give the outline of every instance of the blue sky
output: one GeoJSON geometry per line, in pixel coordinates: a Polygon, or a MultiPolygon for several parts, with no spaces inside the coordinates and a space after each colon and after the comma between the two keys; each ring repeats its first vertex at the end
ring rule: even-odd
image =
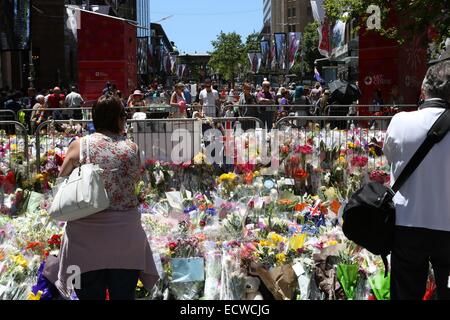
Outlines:
{"type": "Polygon", "coordinates": [[[226,33],[234,31],[241,35],[243,42],[247,36],[255,31],[258,32],[262,29],[263,11],[263,0],[228,0],[224,1],[210,0],[150,0],[151,21],[160,23],[163,27],[170,40],[174,41],[180,52],[193,53],[205,53],[212,50],[211,41],[216,39],[221,30],[226,33]],[[173,14],[173,16],[163,21],[159,22],[158,21],[173,14]]]}

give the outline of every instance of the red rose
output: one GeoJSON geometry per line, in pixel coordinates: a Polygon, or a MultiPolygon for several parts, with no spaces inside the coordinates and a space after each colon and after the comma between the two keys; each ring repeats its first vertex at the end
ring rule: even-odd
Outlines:
{"type": "Polygon", "coordinates": [[[253,209],[255,204],[254,200],[252,200],[248,203],[248,207],[251,209],[253,209]]]}
{"type": "Polygon", "coordinates": [[[202,227],[205,227],[206,226],[206,222],[203,220],[201,220],[199,224],[201,228],[202,227]]]}
{"type": "Polygon", "coordinates": [[[173,242],[170,242],[169,245],[168,244],[170,250],[175,250],[177,247],[177,243],[173,242]]]}
{"type": "Polygon", "coordinates": [[[288,146],[285,145],[281,147],[281,153],[284,154],[288,154],[290,150],[288,146]]]}
{"type": "Polygon", "coordinates": [[[303,180],[307,178],[308,178],[308,173],[304,170],[300,168],[297,168],[293,170],[293,178],[299,180],[303,180]]]}

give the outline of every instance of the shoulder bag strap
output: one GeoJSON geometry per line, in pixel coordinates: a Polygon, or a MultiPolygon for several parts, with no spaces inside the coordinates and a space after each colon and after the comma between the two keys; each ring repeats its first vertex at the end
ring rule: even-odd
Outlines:
{"type": "Polygon", "coordinates": [[[86,163],[91,163],[90,154],[90,135],[86,136],[86,163]]]}
{"type": "Polygon", "coordinates": [[[432,148],[436,144],[442,140],[450,129],[450,110],[447,108],[434,124],[429,131],[425,140],[418,149],[411,159],[407,164],[396,181],[391,190],[395,193],[399,191],[399,190],[406,181],[420,164],[432,148]]]}

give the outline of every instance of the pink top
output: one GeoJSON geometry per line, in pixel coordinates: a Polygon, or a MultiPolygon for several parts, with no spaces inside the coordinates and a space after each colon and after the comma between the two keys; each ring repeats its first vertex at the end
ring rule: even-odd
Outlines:
{"type": "MultiPolygon", "coordinates": [[[[102,176],[110,201],[110,210],[119,211],[125,211],[138,206],[138,200],[135,194],[135,185],[140,175],[140,162],[138,153],[138,149],[135,143],[123,136],[109,136],[98,133],[90,135],[89,144],[90,162],[97,164],[104,170],[102,176]]],[[[83,160],[87,159],[86,151],[87,147],[84,143],[82,148],[83,156],[83,160]]]]}

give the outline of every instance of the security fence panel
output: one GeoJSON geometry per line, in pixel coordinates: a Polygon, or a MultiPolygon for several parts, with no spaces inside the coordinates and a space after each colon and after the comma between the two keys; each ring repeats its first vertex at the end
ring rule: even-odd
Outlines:
{"type": "Polygon", "coordinates": [[[152,160],[168,162],[181,163],[191,161],[194,156],[201,151],[202,131],[202,122],[192,119],[149,119],[145,120],[131,120],[132,136],[134,141],[138,146],[141,153],[141,158],[148,160],[152,160]]]}
{"type": "Polygon", "coordinates": [[[0,121],[0,174],[6,175],[10,171],[26,179],[29,173],[29,142],[26,128],[18,122],[12,121],[0,121]]]}

